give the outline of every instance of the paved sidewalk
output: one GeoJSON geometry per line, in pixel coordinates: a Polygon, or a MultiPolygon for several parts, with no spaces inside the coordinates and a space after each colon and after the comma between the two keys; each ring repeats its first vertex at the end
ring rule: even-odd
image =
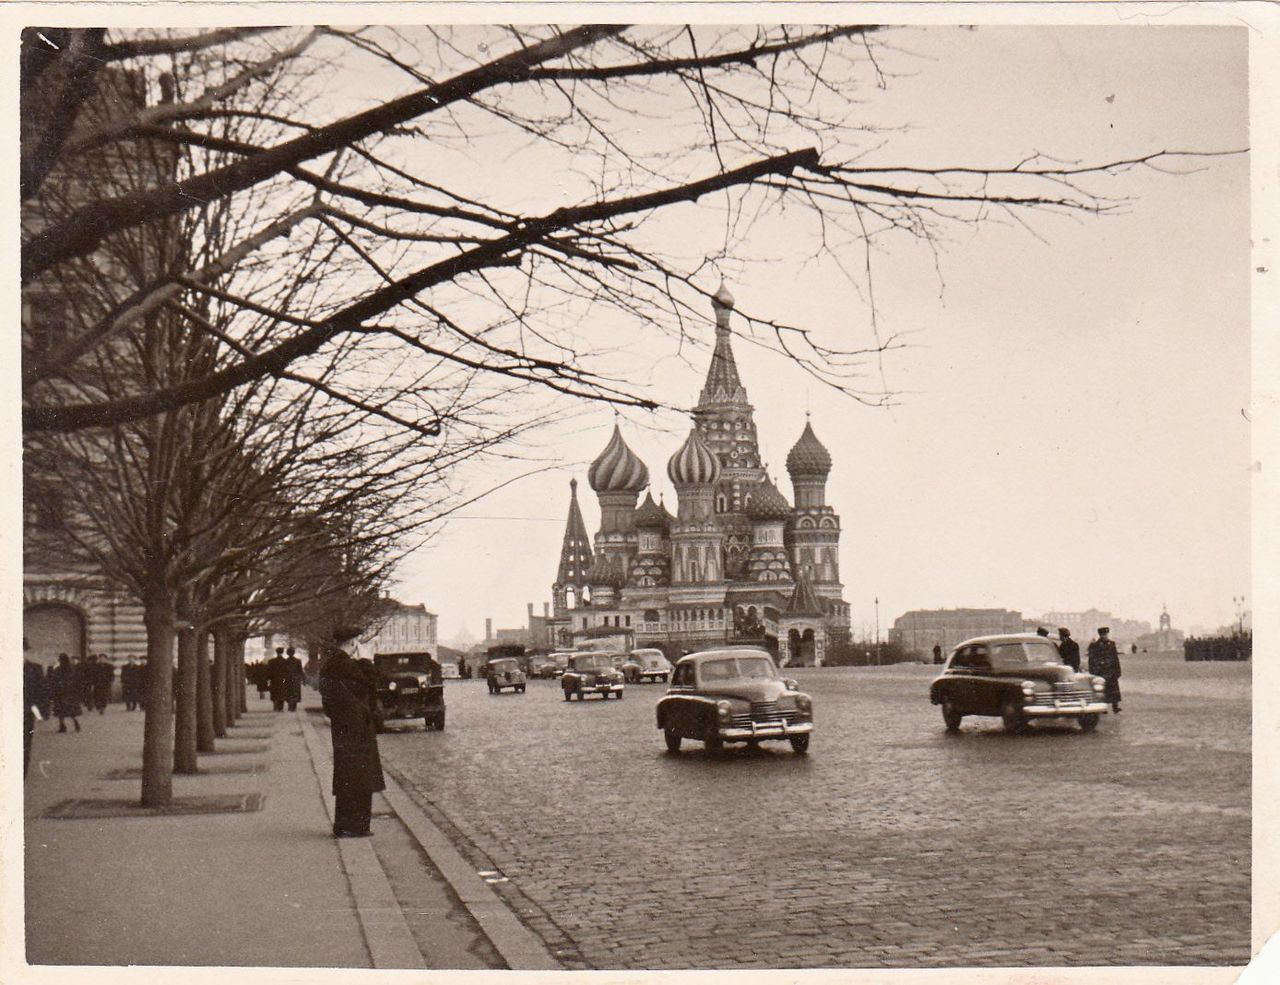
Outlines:
{"type": "Polygon", "coordinates": [[[453,887],[425,857],[396,813],[381,810],[373,839],[332,839],[330,832],[326,734],[305,711],[275,713],[266,701],[250,698],[249,710],[217,745],[216,753],[200,755],[200,775],[174,777],[174,798],[218,798],[230,805],[260,803],[260,809],[161,816],[138,810],[143,716],[117,705],[81,719],[83,732],[59,734],[54,722],[39,725],[24,793],[26,958],[32,965],[160,965],[367,968],[491,968],[505,965],[453,887]],[[387,864],[396,875],[396,890],[386,876],[387,864]]]}

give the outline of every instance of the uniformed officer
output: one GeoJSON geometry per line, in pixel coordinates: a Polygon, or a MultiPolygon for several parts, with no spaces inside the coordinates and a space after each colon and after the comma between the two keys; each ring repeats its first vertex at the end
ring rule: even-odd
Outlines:
{"type": "Polygon", "coordinates": [[[1119,713],[1121,697],[1119,682],[1121,667],[1116,645],[1109,637],[1109,627],[1099,627],[1097,631],[1099,637],[1090,643],[1088,649],[1088,669],[1090,673],[1103,678],[1105,682],[1104,700],[1111,704],[1114,712],[1119,713]]]}

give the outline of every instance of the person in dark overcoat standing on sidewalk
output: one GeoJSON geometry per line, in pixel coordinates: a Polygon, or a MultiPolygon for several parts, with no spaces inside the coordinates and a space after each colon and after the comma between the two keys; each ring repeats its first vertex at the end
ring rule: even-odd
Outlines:
{"type": "Polygon", "coordinates": [[[385,789],[377,742],[375,703],[377,699],[377,676],[372,664],[354,659],[347,651],[336,645],[326,646],[326,653],[319,674],[319,687],[324,711],[330,721],[333,752],[333,791],[335,802],[334,837],[360,837],[369,835],[373,793],[385,789]]]}
{"type": "Polygon", "coordinates": [[[283,647],[276,647],[275,656],[266,663],[266,671],[271,700],[275,711],[282,711],[284,707],[287,684],[287,667],[283,647]]]}
{"type": "Polygon", "coordinates": [[[1109,627],[1100,627],[1097,631],[1099,637],[1090,643],[1088,649],[1088,672],[1103,678],[1105,682],[1104,700],[1111,704],[1114,712],[1119,714],[1121,697],[1119,682],[1121,667],[1115,643],[1109,637],[1109,627]]]}
{"type": "Polygon", "coordinates": [[[104,713],[106,708],[110,701],[115,674],[115,668],[107,659],[105,654],[99,654],[97,660],[93,666],[94,671],[93,690],[93,705],[100,715],[104,713]]]}
{"type": "Polygon", "coordinates": [[[1078,673],[1080,669],[1080,651],[1078,643],[1071,636],[1070,629],[1063,627],[1059,627],[1058,632],[1059,637],[1058,648],[1062,662],[1078,673]]]}
{"type": "Polygon", "coordinates": [[[28,640],[24,636],[23,645],[24,654],[23,673],[24,765],[24,778],[27,774],[33,739],[37,721],[41,714],[38,710],[43,703],[45,681],[43,668],[37,663],[26,657],[31,648],[28,640]]]}
{"type": "Polygon", "coordinates": [[[302,662],[295,654],[295,650],[291,645],[287,650],[287,655],[285,659],[285,676],[286,680],[285,697],[290,711],[295,711],[301,699],[301,691],[304,675],[302,662]]]}
{"type": "Polygon", "coordinates": [[[81,727],[78,718],[81,712],[82,679],[66,652],[58,656],[58,664],[50,671],[48,682],[53,697],[53,713],[59,720],[59,732],[67,732],[65,720],[71,718],[76,732],[81,732],[81,727]]]}

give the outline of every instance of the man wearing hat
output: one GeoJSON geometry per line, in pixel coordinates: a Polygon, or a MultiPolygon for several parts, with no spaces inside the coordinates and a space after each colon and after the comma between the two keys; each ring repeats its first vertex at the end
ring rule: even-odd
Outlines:
{"type": "Polygon", "coordinates": [[[1080,671],[1080,651],[1078,643],[1071,637],[1070,630],[1065,627],[1058,627],[1058,633],[1059,637],[1058,646],[1060,656],[1064,664],[1068,665],[1075,673],[1080,671]]]}
{"type": "Polygon", "coordinates": [[[335,797],[333,832],[336,837],[360,837],[369,836],[373,793],[385,789],[378,748],[376,707],[378,682],[376,671],[368,661],[353,659],[354,643],[350,633],[339,630],[333,634],[342,644],[325,644],[323,661],[318,674],[323,709],[330,722],[333,753],[333,793],[335,797]]]}
{"type": "Polygon", "coordinates": [[[1105,682],[1104,700],[1111,704],[1114,712],[1119,713],[1121,696],[1119,682],[1121,667],[1115,642],[1109,639],[1109,627],[1098,627],[1098,638],[1090,643],[1088,649],[1088,669],[1090,673],[1103,678],[1105,682]]]}

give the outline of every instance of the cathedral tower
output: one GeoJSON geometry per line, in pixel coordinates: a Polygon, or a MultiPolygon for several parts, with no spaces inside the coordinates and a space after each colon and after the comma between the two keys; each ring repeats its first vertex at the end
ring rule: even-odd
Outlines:
{"type": "Polygon", "coordinates": [[[553,614],[556,619],[566,618],[569,611],[582,604],[584,588],[588,585],[587,574],[592,563],[592,549],[576,496],[578,483],[576,479],[570,479],[571,498],[557,576],[553,588],[553,614]]]}
{"type": "Polygon", "coordinates": [[[601,527],[595,538],[596,557],[610,559],[610,579],[618,572],[625,573],[636,550],[637,538],[634,523],[636,502],[640,490],[648,484],[648,469],[623,440],[619,427],[616,423],[609,443],[593,463],[588,471],[588,482],[597,495],[601,511],[601,527]]]}
{"type": "Polygon", "coordinates": [[[672,584],[703,584],[723,581],[725,577],[721,547],[721,536],[714,512],[714,499],[716,484],[722,474],[718,459],[695,428],[668,463],[668,475],[678,492],[678,518],[671,535],[672,553],[672,584]]]}
{"type": "Polygon", "coordinates": [[[839,518],[825,501],[825,484],[832,466],[831,456],[815,435],[810,422],[806,421],[802,434],[787,456],[786,465],[792,480],[795,498],[794,517],[787,531],[792,567],[798,579],[802,576],[810,582],[818,595],[835,600],[840,599],[842,594],[839,571],[838,554],[840,531],[839,518]]]}

